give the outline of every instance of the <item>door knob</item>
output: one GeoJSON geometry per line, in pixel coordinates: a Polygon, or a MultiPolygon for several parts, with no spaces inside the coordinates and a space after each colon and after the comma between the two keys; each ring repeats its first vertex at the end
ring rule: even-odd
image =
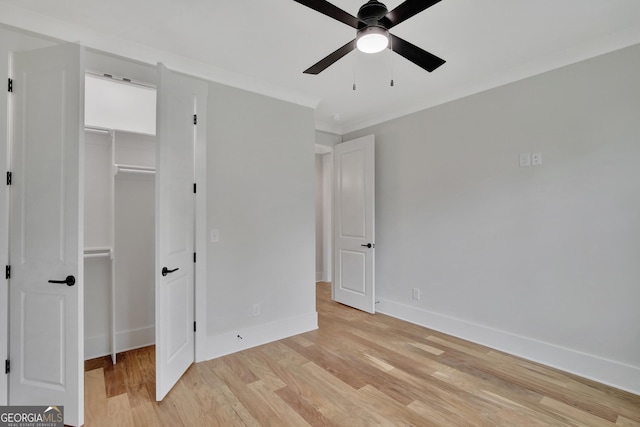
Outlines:
{"type": "Polygon", "coordinates": [[[162,276],[167,276],[167,274],[172,273],[180,269],[178,268],[177,268],[170,270],[166,267],[163,267],[162,272],[161,271],[162,276]]]}
{"type": "Polygon", "coordinates": [[[363,247],[371,248],[376,246],[375,245],[370,243],[366,243],[368,244],[361,244],[362,248],[363,247]]]}
{"type": "Polygon", "coordinates": [[[75,277],[71,275],[68,276],[64,279],[66,280],[48,280],[48,283],[63,284],[65,284],[70,287],[75,285],[76,281],[75,277]]]}

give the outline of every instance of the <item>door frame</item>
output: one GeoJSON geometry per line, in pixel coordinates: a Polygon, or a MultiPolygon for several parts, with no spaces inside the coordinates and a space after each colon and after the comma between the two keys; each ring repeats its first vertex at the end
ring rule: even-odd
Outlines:
{"type": "MultiPolygon", "coordinates": [[[[333,203],[332,207],[333,215],[333,265],[332,300],[375,315],[376,298],[375,293],[375,134],[370,134],[336,144],[333,151],[333,203]],[[354,291],[341,291],[338,296],[338,289],[342,286],[342,282],[338,283],[337,274],[341,241],[337,235],[341,229],[338,216],[342,208],[337,199],[342,195],[338,189],[340,182],[338,175],[341,170],[342,159],[338,147],[344,148],[348,144],[352,150],[356,145],[356,150],[364,149],[365,154],[363,176],[365,189],[369,188],[373,191],[367,191],[364,202],[365,208],[364,220],[365,227],[363,240],[354,244],[362,243],[357,248],[351,247],[350,252],[357,252],[360,246],[368,246],[368,249],[360,251],[365,254],[364,269],[364,279],[365,293],[358,297],[354,291]]],[[[348,246],[352,246],[359,237],[351,236],[348,246]]]]}
{"type": "MultiPolygon", "coordinates": [[[[199,122],[199,132],[203,133],[205,138],[197,140],[195,147],[196,154],[194,163],[197,188],[195,196],[195,210],[194,227],[195,231],[194,248],[199,262],[196,262],[194,272],[195,320],[198,326],[195,335],[195,362],[200,362],[208,360],[206,340],[207,335],[206,312],[206,280],[207,274],[206,263],[207,255],[206,220],[207,160],[206,139],[207,119],[203,116],[203,120],[199,122]]],[[[127,72],[127,62],[131,62],[132,74],[140,74],[133,68],[139,65],[129,58],[120,58],[117,64],[107,64],[103,68],[114,67],[117,71],[99,68],[100,70],[85,68],[85,74],[101,74],[105,73],[116,75],[127,72]]],[[[149,75],[136,81],[152,87],[157,91],[157,64],[148,64],[149,69],[153,69],[153,78],[149,75]]]]}
{"type": "Polygon", "coordinates": [[[197,254],[197,261],[194,268],[194,275],[195,319],[197,326],[195,334],[195,363],[208,360],[207,332],[207,298],[206,288],[207,264],[207,234],[206,230],[207,208],[207,149],[207,119],[206,114],[200,122],[198,133],[204,133],[204,138],[197,138],[195,146],[195,177],[197,185],[197,190],[195,196],[195,211],[194,226],[195,232],[194,249],[197,254]]]}
{"type": "MultiPolygon", "coordinates": [[[[195,362],[207,361],[206,326],[206,278],[207,274],[206,263],[207,256],[206,223],[206,179],[207,173],[206,168],[207,164],[206,157],[206,136],[207,122],[206,117],[199,124],[200,132],[205,134],[205,140],[198,139],[195,146],[196,155],[194,164],[198,191],[195,195],[195,229],[194,250],[198,255],[200,262],[196,262],[194,273],[195,281],[194,287],[195,303],[195,320],[198,326],[195,335],[195,362]]],[[[92,68],[87,64],[84,74],[97,75],[109,74],[118,75],[129,72],[137,77],[136,82],[154,88],[157,92],[157,64],[147,64],[150,71],[148,75],[143,75],[134,69],[141,66],[128,58],[121,58],[113,63],[106,62],[98,68],[92,68]],[[132,70],[126,69],[129,62],[132,70]]],[[[102,50],[96,53],[103,54],[102,50]]],[[[107,58],[109,54],[103,53],[107,58]]]]}
{"type": "MultiPolygon", "coordinates": [[[[8,107],[9,91],[2,91],[0,98],[0,121],[4,121],[7,130],[4,134],[0,134],[0,166],[3,172],[3,179],[6,172],[11,170],[10,142],[12,138],[12,118],[8,107]]],[[[0,266],[5,266],[9,264],[9,186],[3,184],[0,193],[0,266]]],[[[0,288],[0,313],[4,313],[0,317],[0,360],[9,358],[8,346],[9,340],[9,324],[8,279],[4,279],[0,288]]],[[[3,82],[12,77],[11,53],[7,52],[0,60],[0,67],[2,71],[1,79],[3,82]]],[[[0,407],[8,404],[8,376],[4,374],[0,380],[0,407]]]]}

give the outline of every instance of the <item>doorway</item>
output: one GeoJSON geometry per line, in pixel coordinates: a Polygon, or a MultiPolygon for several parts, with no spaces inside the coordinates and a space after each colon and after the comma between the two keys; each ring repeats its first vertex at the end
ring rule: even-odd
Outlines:
{"type": "Polygon", "coordinates": [[[106,73],[88,72],[85,76],[85,193],[84,226],[85,309],[84,346],[85,360],[110,355],[113,364],[117,363],[117,353],[155,344],[155,285],[154,281],[155,223],[156,90],[154,85],[118,77],[106,73]]]}
{"type": "Polygon", "coordinates": [[[337,143],[331,147],[316,144],[315,170],[316,174],[316,281],[331,281],[332,299],[343,304],[371,313],[375,313],[375,191],[374,134],[356,139],[337,143]]]}
{"type": "Polygon", "coordinates": [[[332,215],[333,193],[332,183],[333,159],[332,148],[324,145],[316,144],[315,149],[315,202],[316,256],[316,282],[332,282],[332,244],[333,240],[332,235],[332,215]]]}

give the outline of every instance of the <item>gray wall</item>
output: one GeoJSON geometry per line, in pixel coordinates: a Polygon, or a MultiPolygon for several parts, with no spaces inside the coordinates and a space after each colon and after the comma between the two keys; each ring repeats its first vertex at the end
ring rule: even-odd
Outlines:
{"type": "Polygon", "coordinates": [[[368,134],[376,136],[376,285],[382,311],[640,393],[640,165],[640,46],[635,46],[346,135],[345,140],[368,134]],[[542,152],[542,166],[519,168],[519,153],[542,152]],[[421,289],[421,300],[412,300],[412,288],[421,289]]]}
{"type": "Polygon", "coordinates": [[[257,343],[271,334],[285,336],[288,327],[302,327],[303,318],[312,323],[317,320],[315,312],[314,137],[314,110],[230,87],[213,83],[209,84],[207,167],[207,229],[219,229],[220,242],[208,244],[207,265],[207,330],[211,340],[211,355],[219,355],[257,343]],[[254,316],[254,304],[259,304],[261,315],[254,316]],[[235,341],[238,334],[244,337],[241,341],[235,341]]]}

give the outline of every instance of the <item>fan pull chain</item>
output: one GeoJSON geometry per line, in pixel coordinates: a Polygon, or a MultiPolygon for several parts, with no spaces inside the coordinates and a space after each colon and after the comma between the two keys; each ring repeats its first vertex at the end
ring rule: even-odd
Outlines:
{"type": "Polygon", "coordinates": [[[391,36],[389,39],[390,60],[390,67],[391,73],[390,86],[394,88],[394,63],[393,59],[394,55],[393,48],[393,39],[391,36]]]}
{"type": "Polygon", "coordinates": [[[354,49],[353,54],[353,83],[352,90],[355,91],[356,89],[356,59],[357,53],[354,49]]]}

